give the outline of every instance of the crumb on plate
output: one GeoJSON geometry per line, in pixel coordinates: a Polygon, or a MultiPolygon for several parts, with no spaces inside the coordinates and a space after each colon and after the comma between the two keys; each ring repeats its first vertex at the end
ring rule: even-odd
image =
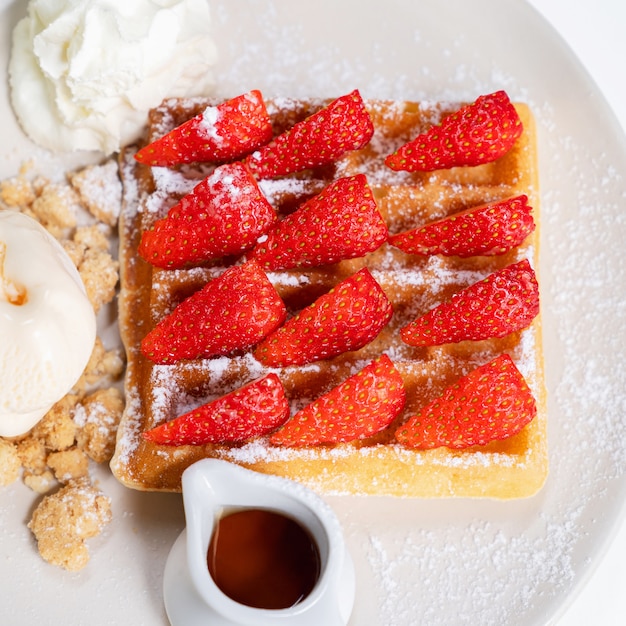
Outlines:
{"type": "Polygon", "coordinates": [[[99,220],[113,227],[117,222],[119,215],[121,203],[122,188],[118,173],[118,168],[115,161],[110,160],[101,165],[89,166],[75,173],[71,173],[68,177],[72,186],[84,200],[84,204],[91,214],[99,220]]]}
{"type": "Polygon", "coordinates": [[[124,402],[122,394],[116,387],[97,390],[88,396],[74,408],[74,422],[78,425],[77,442],[80,448],[93,460],[98,463],[110,462],[114,452],[117,429],[124,409],[124,402]]]}
{"type": "Polygon", "coordinates": [[[18,479],[21,465],[17,447],[9,441],[0,438],[0,486],[5,486],[10,484],[18,479]]]}
{"type": "Polygon", "coordinates": [[[47,465],[53,472],[56,479],[62,484],[67,483],[71,480],[87,476],[89,468],[88,457],[84,451],[78,447],[73,447],[66,450],[50,453],[47,458],[47,465]]]}
{"type": "Polygon", "coordinates": [[[89,387],[93,387],[99,383],[115,381],[122,376],[124,370],[125,364],[121,349],[117,349],[107,350],[104,345],[100,337],[96,337],[95,345],[88,363],[81,377],[74,387],[75,393],[84,394],[89,387]]]}
{"type": "Polygon", "coordinates": [[[64,237],[77,223],[77,213],[79,209],[79,198],[72,188],[65,184],[49,182],[43,186],[40,192],[31,205],[22,211],[37,220],[53,235],[58,238],[64,237]]]}
{"type": "Polygon", "coordinates": [[[97,536],[111,520],[111,500],[97,488],[92,485],[88,478],[80,478],[71,481],[54,494],[44,497],[35,510],[28,526],[35,536],[41,556],[48,562],[71,571],[81,570],[89,561],[89,553],[85,540],[97,536]]]}

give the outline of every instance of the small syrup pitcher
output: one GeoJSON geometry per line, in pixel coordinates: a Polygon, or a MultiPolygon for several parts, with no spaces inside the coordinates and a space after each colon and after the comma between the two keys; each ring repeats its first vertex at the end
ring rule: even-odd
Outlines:
{"type": "Polygon", "coordinates": [[[332,509],[314,492],[294,481],[249,470],[225,461],[205,458],[186,469],[182,478],[183,500],[187,527],[175,542],[167,561],[164,576],[164,598],[166,611],[172,626],[259,626],[270,625],[299,626],[346,626],[352,610],[355,592],[355,576],[353,562],[345,545],[340,525],[332,509]],[[250,588],[243,583],[250,570],[260,569],[279,553],[302,571],[289,572],[289,563],[278,563],[250,588]],[[310,581],[303,594],[289,590],[301,576],[310,581]],[[250,542],[243,552],[229,554],[228,549],[241,550],[244,539],[250,542]],[[266,581],[269,598],[264,598],[263,586],[266,581]],[[271,579],[281,571],[285,579],[271,579]],[[255,534],[263,540],[254,545],[255,534]],[[220,549],[226,552],[220,562],[220,549]],[[224,564],[226,571],[221,570],[218,562],[224,564]],[[270,542],[275,535],[276,545],[270,542]],[[229,532],[234,540],[229,543],[229,532]],[[278,541],[289,541],[282,546],[278,541]]]}

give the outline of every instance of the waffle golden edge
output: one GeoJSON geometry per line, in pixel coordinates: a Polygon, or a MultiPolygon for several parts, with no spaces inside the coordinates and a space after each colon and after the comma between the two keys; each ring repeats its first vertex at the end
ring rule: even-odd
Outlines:
{"type": "MultiPolygon", "coordinates": [[[[120,482],[134,489],[152,491],[180,491],[183,469],[203,457],[223,458],[251,469],[292,478],[324,494],[384,495],[402,497],[468,497],[506,499],[530,497],[540,490],[548,474],[547,418],[540,314],[527,329],[503,338],[419,348],[406,345],[399,339],[399,329],[455,292],[507,265],[527,258],[538,272],[540,229],[538,166],[534,117],[527,104],[514,104],[525,129],[510,152],[489,164],[428,172],[393,172],[383,164],[384,157],[458,108],[461,104],[365,100],[375,128],[373,139],[362,149],[348,153],[333,164],[259,184],[265,195],[279,213],[287,212],[337,178],[364,173],[391,234],[484,203],[527,194],[537,228],[519,247],[499,256],[466,258],[434,256],[426,258],[408,255],[386,243],[372,254],[323,268],[267,273],[292,314],[362,267],[368,267],[393,304],[394,316],[377,338],[360,350],[308,365],[274,370],[265,369],[251,354],[183,362],[175,365],[156,365],[141,355],[140,342],[148,331],[179,302],[225,269],[226,264],[183,270],[163,270],[149,266],[137,253],[141,234],[212,169],[206,166],[182,166],[171,170],[142,166],[133,161],[134,147],[122,154],[120,166],[124,190],[120,224],[120,270],[119,325],[128,360],[125,384],[126,408],[119,427],[112,471],[120,482]],[[162,446],[145,440],[141,433],[271,371],[278,372],[294,411],[328,391],[382,353],[388,354],[403,377],[408,401],[397,421],[379,435],[355,442],[294,449],[270,446],[263,437],[240,445],[162,446]],[[509,353],[524,376],[537,402],[537,415],[521,432],[507,439],[460,450],[444,448],[416,451],[393,442],[394,428],[463,375],[503,353],[509,353]]],[[[215,102],[203,99],[172,100],[151,111],[147,141],[153,141],[215,102]]],[[[266,99],[275,135],[324,106],[324,100],[266,99]]]]}

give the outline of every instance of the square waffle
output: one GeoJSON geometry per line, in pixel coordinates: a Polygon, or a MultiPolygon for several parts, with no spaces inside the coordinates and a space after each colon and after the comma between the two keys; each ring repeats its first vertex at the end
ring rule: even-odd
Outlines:
{"type": "MultiPolygon", "coordinates": [[[[527,257],[537,269],[539,233],[539,194],[534,120],[526,104],[515,104],[525,129],[511,151],[491,164],[425,173],[393,172],[383,164],[384,157],[458,107],[459,103],[424,103],[366,100],[376,131],[366,148],[349,153],[333,164],[259,184],[263,192],[279,213],[287,213],[337,178],[365,173],[391,235],[469,207],[521,194],[528,195],[537,228],[520,247],[501,256],[468,258],[434,256],[427,258],[409,255],[387,244],[364,257],[321,268],[275,272],[267,274],[293,314],[366,265],[394,305],[393,319],[374,341],[359,350],[305,366],[292,366],[277,370],[292,406],[292,413],[340,383],[385,351],[402,375],[407,391],[407,404],[401,415],[388,429],[371,438],[350,443],[298,449],[271,447],[263,437],[238,445],[163,446],[144,440],[141,433],[269,372],[251,354],[181,362],[174,365],[156,365],[143,357],[138,346],[151,327],[184,299],[238,260],[228,259],[195,269],[163,270],[149,266],[136,253],[142,233],[212,170],[209,166],[181,166],[177,168],[151,168],[135,163],[131,149],[122,156],[121,169],[125,192],[120,224],[121,284],[119,322],[128,361],[125,385],[127,405],[119,430],[112,470],[121,483],[140,490],[179,491],[183,469],[203,457],[227,459],[252,469],[293,478],[322,493],[390,495],[408,497],[487,497],[504,499],[530,496],[540,489],[547,475],[546,416],[540,317],[527,329],[502,338],[416,349],[400,341],[399,329],[449,296],[498,269],[527,257]],[[519,433],[505,440],[467,449],[408,450],[393,442],[395,428],[457,379],[504,352],[510,354],[527,381],[538,403],[538,416],[519,433]]],[[[215,102],[196,99],[167,101],[150,113],[148,141],[153,141],[215,102]]],[[[326,105],[327,101],[280,99],[266,101],[275,135],[326,105]]]]}

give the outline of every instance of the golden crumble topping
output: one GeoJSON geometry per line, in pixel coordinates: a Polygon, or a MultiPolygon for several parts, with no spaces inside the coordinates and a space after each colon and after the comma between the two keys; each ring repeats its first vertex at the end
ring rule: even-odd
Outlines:
{"type": "Polygon", "coordinates": [[[14,444],[9,441],[0,438],[0,486],[6,486],[16,481],[19,476],[19,472],[21,465],[20,459],[17,448],[14,444]]]}
{"type": "Polygon", "coordinates": [[[74,387],[74,391],[79,394],[85,393],[88,388],[96,385],[110,383],[118,379],[122,376],[125,365],[123,353],[121,349],[106,350],[106,349],[100,337],[96,337],[94,348],[91,356],[81,377],[74,387]]]}
{"type": "Polygon", "coordinates": [[[47,458],[47,465],[53,472],[57,480],[61,483],[66,483],[73,479],[81,478],[87,476],[89,468],[88,462],[88,458],[84,451],[78,447],[74,447],[69,449],[57,452],[51,452],[47,458]]]}
{"type": "Polygon", "coordinates": [[[53,406],[52,408],[32,430],[32,436],[41,440],[44,444],[47,450],[54,451],[59,451],[68,449],[74,444],[76,431],[76,427],[73,421],[71,411],[78,400],[77,396],[68,394],[53,406]]]}
{"type": "Polygon", "coordinates": [[[46,446],[43,440],[35,436],[28,435],[17,442],[17,448],[21,463],[24,469],[34,472],[42,472],[47,468],[46,463],[47,451],[46,446]]]}
{"type": "Polygon", "coordinates": [[[22,479],[25,485],[37,494],[45,494],[52,490],[57,484],[55,477],[52,471],[46,468],[40,472],[34,472],[26,469],[24,470],[22,479]]]}
{"type": "Polygon", "coordinates": [[[84,567],[90,558],[85,540],[97,536],[111,519],[110,499],[90,483],[89,478],[80,478],[71,481],[54,494],[44,497],[35,510],[28,526],[35,536],[41,556],[50,563],[75,572],[84,567]]]}
{"type": "Polygon", "coordinates": [[[39,222],[53,235],[58,238],[62,238],[77,225],[77,214],[79,210],[78,196],[71,187],[65,184],[47,183],[42,188],[40,193],[31,204],[22,211],[34,218],[39,222]]]}
{"type": "Polygon", "coordinates": [[[24,176],[25,172],[14,178],[6,180],[0,182],[0,198],[7,206],[11,208],[28,207],[33,203],[37,196],[33,184],[24,176]]]}
{"type": "Polygon", "coordinates": [[[84,200],[85,206],[95,218],[112,227],[117,223],[119,215],[121,203],[122,188],[118,173],[117,164],[113,161],[109,161],[101,165],[89,166],[78,172],[69,175],[69,179],[73,187],[84,200]]]}
{"type": "Polygon", "coordinates": [[[85,253],[82,260],[78,266],[79,273],[87,291],[87,295],[97,314],[102,307],[114,298],[119,277],[118,272],[118,264],[112,258],[108,252],[92,248],[88,248],[85,253]]]}
{"type": "Polygon", "coordinates": [[[114,387],[97,390],[86,397],[74,410],[74,420],[78,427],[77,438],[77,443],[91,459],[99,463],[109,462],[114,452],[117,429],[124,409],[124,402],[121,391],[114,387]]]}

